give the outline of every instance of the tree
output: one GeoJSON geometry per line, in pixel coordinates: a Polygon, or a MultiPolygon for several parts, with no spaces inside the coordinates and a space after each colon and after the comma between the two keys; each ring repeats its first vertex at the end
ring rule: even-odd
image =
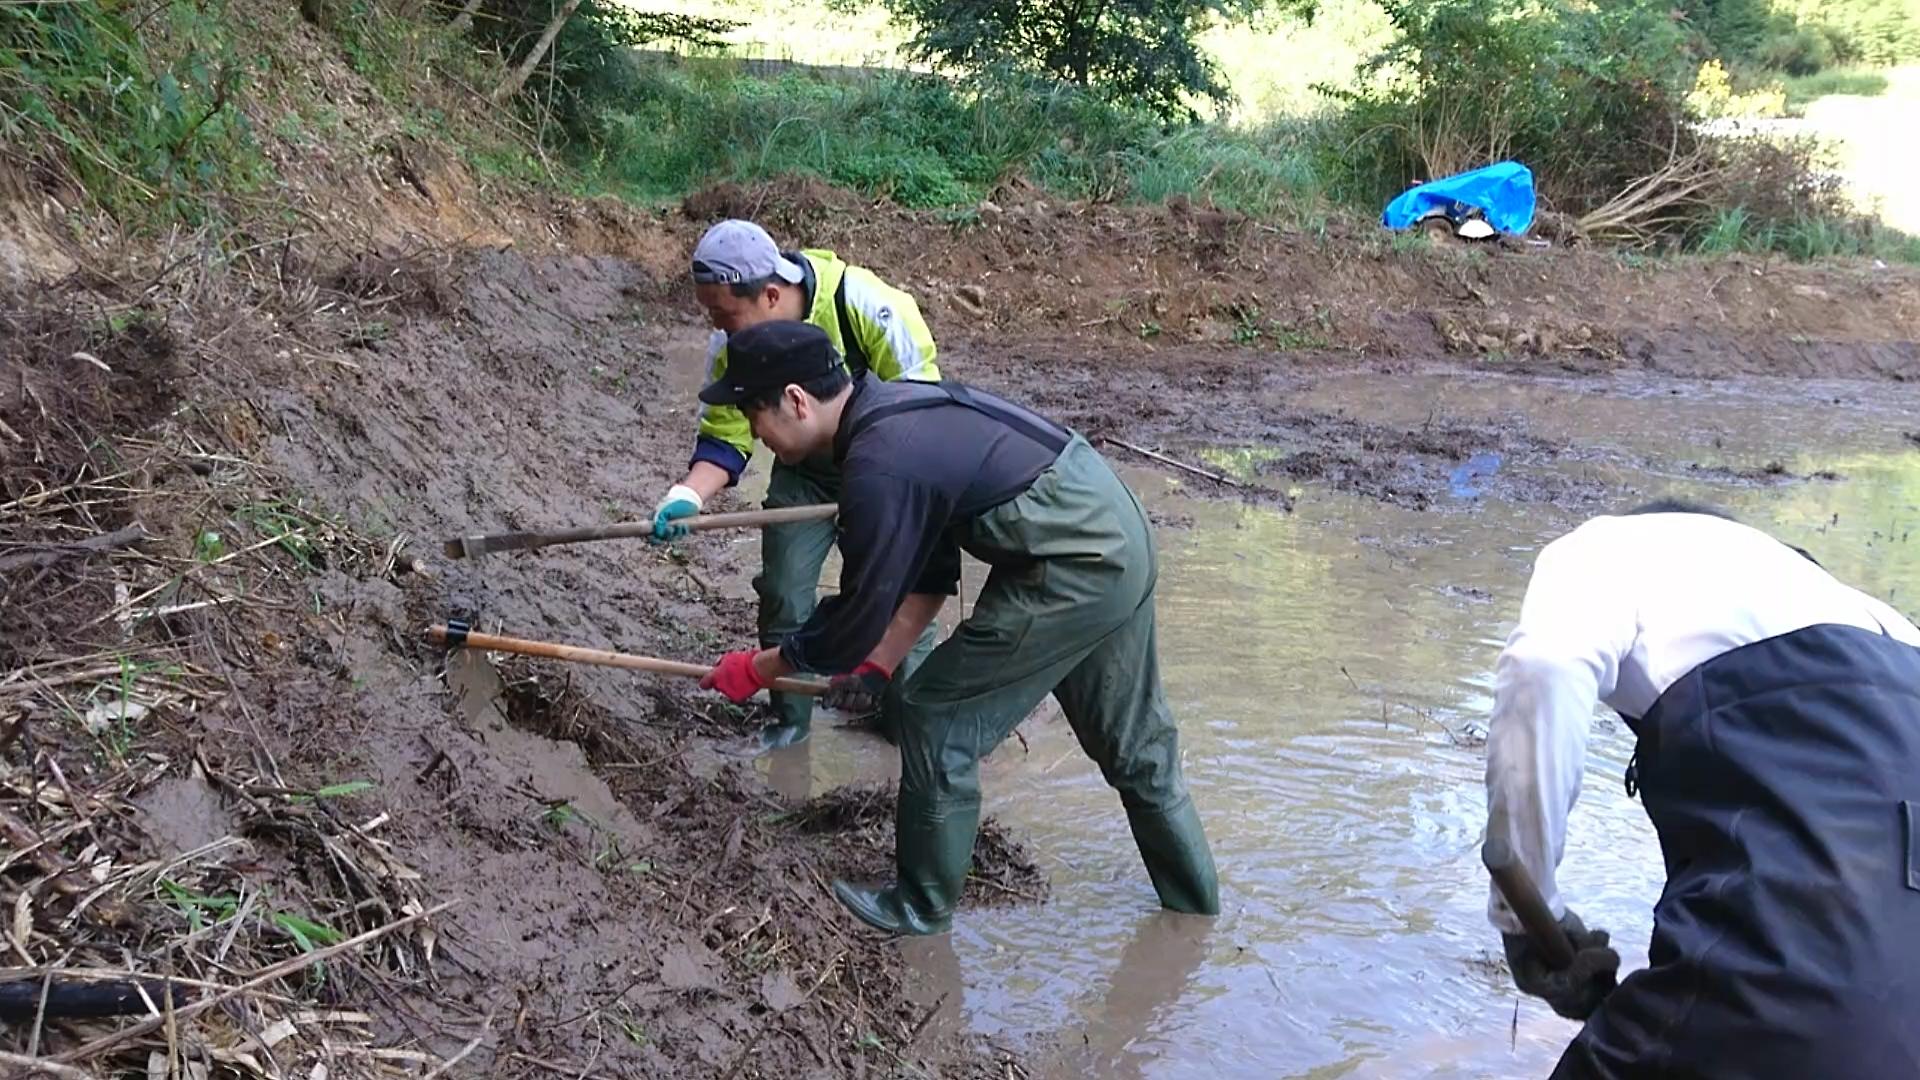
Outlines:
{"type": "Polygon", "coordinates": [[[520,91],[566,23],[574,15],[582,0],[566,0],[563,5],[527,54],[494,91],[491,96],[496,103],[504,102],[520,91]]]}
{"type": "MultiPolygon", "coordinates": [[[[917,58],[977,73],[998,68],[1042,74],[1088,89],[1102,97],[1140,107],[1167,118],[1193,116],[1192,99],[1226,100],[1228,93],[1213,62],[1199,48],[1194,38],[1215,18],[1246,18],[1269,4],[1263,0],[885,0],[895,17],[915,29],[907,49],[917,58]]],[[[1315,0],[1277,0],[1278,7],[1310,17],[1315,0]]]]}
{"type": "Polygon", "coordinates": [[[585,132],[598,105],[616,101],[633,88],[632,48],[662,40],[700,48],[721,45],[723,35],[740,24],[719,18],[637,10],[617,0],[557,0],[521,0],[481,0],[465,3],[453,23],[504,57],[521,57],[508,78],[495,91],[497,101],[518,96],[544,63],[550,73],[535,84],[555,91],[545,102],[565,129],[577,136],[585,132]]]}

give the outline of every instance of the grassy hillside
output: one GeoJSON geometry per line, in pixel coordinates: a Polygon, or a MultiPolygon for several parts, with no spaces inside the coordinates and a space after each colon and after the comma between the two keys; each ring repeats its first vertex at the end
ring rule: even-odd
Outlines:
{"type": "MultiPolygon", "coordinates": [[[[857,78],[754,74],[724,56],[637,56],[609,45],[584,7],[545,68],[504,108],[487,99],[524,39],[465,33],[421,0],[313,0],[309,14],[252,0],[165,0],[147,5],[13,4],[0,9],[0,126],[13,167],[33,175],[71,210],[142,236],[182,226],[245,236],[235,223],[312,211],[350,214],[352,207],[302,205],[312,189],[415,183],[437,156],[457,156],[479,181],[659,203],[719,181],[806,175],[909,207],[946,210],[962,226],[1006,183],[1030,183],[1063,200],[1158,202],[1175,197],[1314,230],[1339,217],[1366,221],[1422,168],[1388,137],[1415,119],[1411,104],[1375,87],[1368,109],[1327,97],[1320,86],[1353,87],[1355,64],[1389,39],[1384,11],[1370,3],[1332,3],[1309,25],[1279,18],[1254,27],[1216,27],[1205,36],[1236,94],[1229,113],[1211,122],[1176,125],[1063,85],[1005,76],[957,81],[896,68],[857,78]]],[[[1912,259],[1913,243],[1841,216],[1825,191],[1797,194],[1819,155],[1798,151],[1744,169],[1731,190],[1662,235],[1666,244],[1912,259]]],[[[898,64],[902,32],[877,8],[747,1],[702,7],[676,0],[684,11],[738,21],[722,51],[853,66],[898,64]]],[[[1514,149],[1539,170],[1547,204],[1577,213],[1550,162],[1514,149]]],[[[1555,133],[1555,114],[1532,118],[1547,151],[1585,144],[1555,133]]],[[[1585,190],[1607,192],[1641,173],[1621,164],[1585,190]]],[[[1467,89],[1504,85],[1501,72],[1466,72],[1467,89]]],[[[1799,91],[1865,86],[1858,74],[1799,91]]],[[[1899,205],[1881,203],[1889,219],[1910,220],[1899,205]]]]}

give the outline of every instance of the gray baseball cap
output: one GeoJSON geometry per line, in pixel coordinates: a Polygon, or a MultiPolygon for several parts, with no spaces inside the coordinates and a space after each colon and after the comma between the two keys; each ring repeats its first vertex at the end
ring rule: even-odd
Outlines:
{"type": "Polygon", "coordinates": [[[795,285],[804,279],[804,272],[798,264],[782,255],[770,235],[756,223],[730,218],[717,224],[707,231],[694,249],[691,266],[693,280],[698,284],[733,284],[773,277],[795,285]]]}

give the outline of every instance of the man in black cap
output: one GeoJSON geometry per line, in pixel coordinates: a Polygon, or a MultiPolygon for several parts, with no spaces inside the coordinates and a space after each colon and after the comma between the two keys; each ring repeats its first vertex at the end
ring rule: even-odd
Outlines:
{"type": "Polygon", "coordinates": [[[1556,1080],[1815,1077],[1848,1080],[1920,1076],[1920,632],[1892,608],[1836,580],[1803,552],[1706,507],[1666,500],[1624,515],[1595,517],[1541,550],[1514,630],[1497,662],[1488,748],[1489,837],[1505,841],[1534,879],[1577,950],[1571,967],[1555,970],[1533,946],[1497,888],[1491,891],[1489,917],[1502,934],[1515,983],[1568,1017],[1588,1021],[1552,1073],[1556,1080]],[[1586,745],[1596,703],[1618,711],[1638,737],[1626,790],[1638,793],[1659,836],[1668,877],[1657,905],[1648,966],[1614,986],[1619,962],[1605,931],[1586,927],[1561,899],[1555,877],[1583,776],[1586,745]]]}
{"type": "MultiPolygon", "coordinates": [[[[882,380],[939,381],[935,343],[913,296],[822,248],[783,252],[764,229],[752,222],[732,218],[713,225],[694,247],[690,269],[695,297],[714,328],[708,345],[707,378],[718,379],[729,369],[729,337],[763,321],[800,320],[819,326],[856,374],[870,372],[882,380]]],[[[761,569],[754,579],[761,643],[770,646],[804,623],[816,604],[821,570],[836,541],[830,522],[806,521],[767,526],[762,530],[761,569]]],[[[700,413],[697,436],[686,476],[666,493],[655,510],[653,539],[662,543],[686,536],[688,520],[720,491],[739,482],[754,443],[746,420],[733,405],[706,402],[700,413]]],[[[828,460],[778,461],[770,471],[764,504],[768,509],[835,502],[839,496],[839,474],[828,460]]],[[[799,743],[810,734],[812,698],[774,692],[768,696],[774,719],[762,733],[768,747],[799,743]]],[[[930,652],[938,636],[931,624],[902,664],[902,677],[930,652]]]]}
{"type": "Polygon", "coordinates": [[[734,335],[728,371],[701,392],[702,401],[739,406],[759,439],[786,462],[829,452],[843,474],[840,521],[844,565],[840,591],[775,648],[727,654],[702,684],[743,702],[784,674],[800,671],[833,674],[836,693],[859,687],[863,673],[890,672],[957,586],[962,548],[992,567],[972,614],[899,687],[888,703],[903,762],[897,809],[896,883],[878,888],[835,882],[835,895],[865,923],[898,933],[929,934],[947,931],[970,860],[979,818],[978,760],[1051,692],[1086,750],[1119,795],[1162,906],[1187,913],[1218,913],[1217,882],[1212,856],[1181,772],[1177,732],[1159,681],[1154,632],[1155,552],[1146,515],[1127,488],[1083,438],[1022,407],[964,386],[852,379],[818,327],[775,321],[734,335]]]}

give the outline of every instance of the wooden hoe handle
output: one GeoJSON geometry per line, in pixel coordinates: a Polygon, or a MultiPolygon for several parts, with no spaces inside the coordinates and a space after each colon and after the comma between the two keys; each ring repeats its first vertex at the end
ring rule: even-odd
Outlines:
{"type": "MultiPolygon", "coordinates": [[[[447,624],[436,624],[425,631],[425,639],[433,644],[515,654],[694,678],[703,678],[712,670],[706,666],[664,659],[472,632],[462,622],[452,621],[447,624]]],[[[816,695],[826,692],[827,683],[811,680],[783,678],[775,681],[771,689],[786,693],[816,695]]]]}
{"type": "MultiPolygon", "coordinates": [[[[560,530],[510,532],[467,536],[446,541],[443,549],[448,558],[474,558],[496,552],[535,549],[554,545],[605,539],[643,538],[652,534],[653,522],[649,520],[560,530]]],[[[741,528],[830,519],[838,513],[837,504],[828,503],[774,509],[691,516],[675,521],[694,532],[728,528],[741,528]]]]}
{"type": "Polygon", "coordinates": [[[1483,862],[1497,886],[1520,921],[1526,933],[1552,969],[1561,970],[1571,966],[1574,958],[1574,949],[1564,930],[1553,916],[1534,881],[1514,856],[1506,840],[1490,836],[1484,843],[1482,851],[1483,862]]]}

